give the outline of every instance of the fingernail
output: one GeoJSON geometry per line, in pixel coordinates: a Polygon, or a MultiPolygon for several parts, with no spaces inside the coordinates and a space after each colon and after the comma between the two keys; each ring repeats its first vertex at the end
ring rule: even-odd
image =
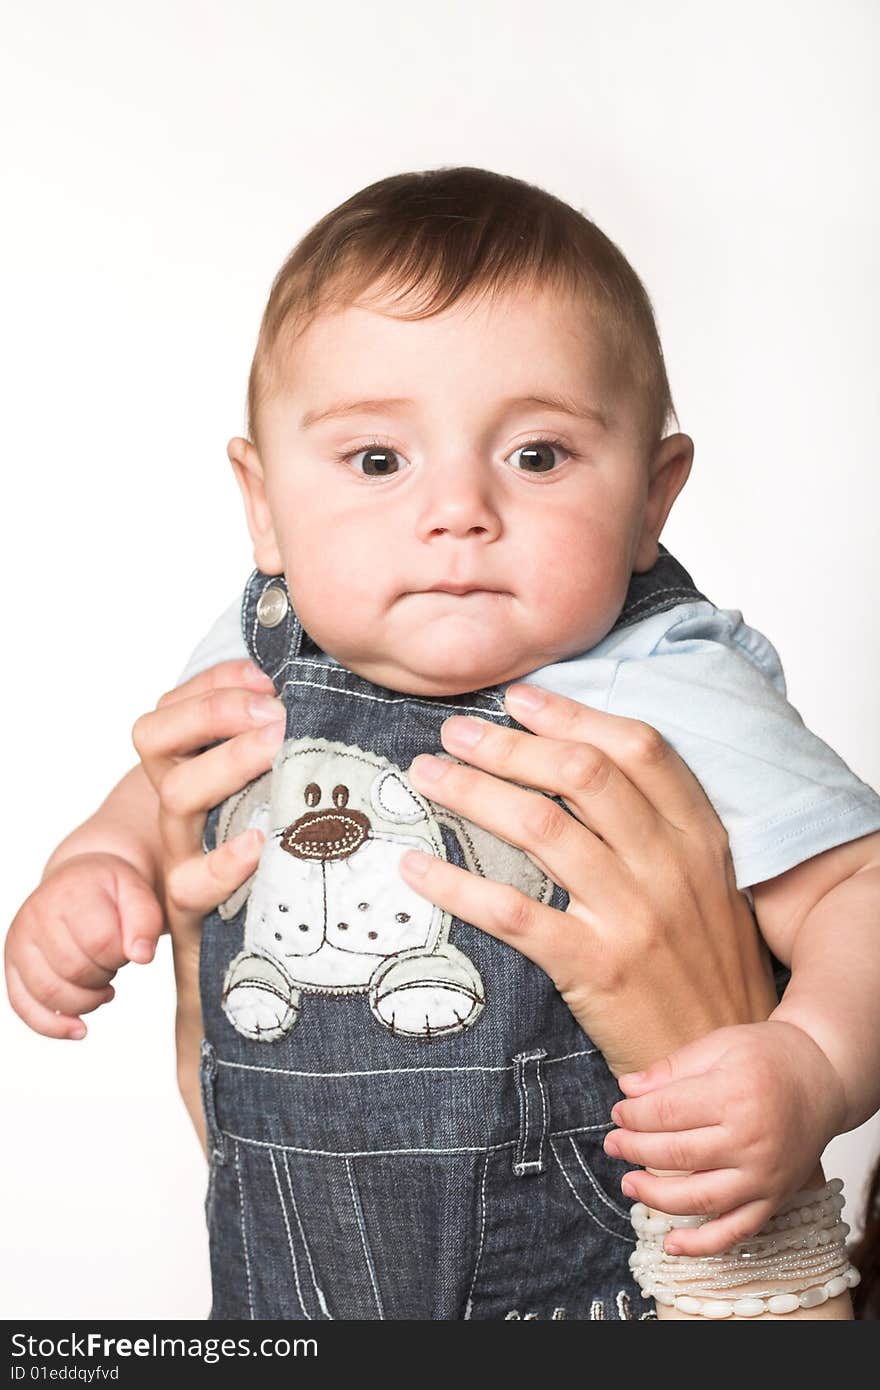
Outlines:
{"type": "Polygon", "coordinates": [[[619,1110],[616,1105],[611,1112],[611,1118],[614,1124],[620,1126],[622,1122],[621,1119],[619,1110]]]}
{"type": "Polygon", "coordinates": [[[529,684],[512,685],[508,690],[506,698],[512,701],[513,705],[518,705],[524,709],[535,710],[541,707],[546,701],[546,694],[536,686],[529,684]]]}
{"type": "Polygon", "coordinates": [[[242,858],[251,857],[261,843],[263,838],[260,832],[256,828],[252,828],[247,831],[235,837],[229,842],[230,848],[235,855],[242,858]]]}
{"type": "Polygon", "coordinates": [[[271,697],[251,699],[248,703],[249,716],[256,722],[261,723],[275,722],[284,718],[286,713],[284,706],[277,698],[271,697]]]}
{"type": "Polygon", "coordinates": [[[664,1246],[666,1253],[673,1255],[677,1255],[682,1253],[682,1248],[676,1243],[667,1241],[664,1246]]]}
{"type": "Polygon", "coordinates": [[[621,1182],[621,1189],[624,1194],[629,1197],[635,1197],[635,1185],[627,1175],[621,1182]]]}
{"type": "Polygon", "coordinates": [[[244,678],[253,682],[274,687],[271,677],[264,671],[252,662],[247,662],[243,669],[243,674],[244,678]]]}
{"type": "Polygon", "coordinates": [[[263,728],[259,732],[257,736],[260,741],[269,745],[277,744],[282,742],[286,727],[286,718],[280,718],[269,723],[263,728]]]}
{"type": "Polygon", "coordinates": [[[472,747],[482,738],[486,730],[486,721],[476,718],[453,716],[445,720],[441,727],[441,734],[445,734],[449,741],[457,745],[472,747]]]}
{"type": "Polygon", "coordinates": [[[78,1040],[85,1036],[85,1027],[81,1024],[72,1026],[68,1033],[68,1038],[78,1040]]]}
{"type": "Polygon", "coordinates": [[[619,1156],[620,1152],[619,1145],[616,1137],[613,1133],[609,1133],[605,1138],[604,1145],[605,1152],[611,1156],[619,1156]]]}
{"type": "Polygon", "coordinates": [[[153,945],[148,939],[140,938],[133,942],[130,951],[130,956],[134,963],[147,963],[152,959],[153,953],[153,945]]]}
{"type": "Polygon", "coordinates": [[[618,1083],[625,1083],[629,1085],[633,1084],[638,1085],[643,1081],[646,1074],[642,1072],[621,1075],[618,1079],[618,1083]]]}
{"type": "Polygon", "coordinates": [[[421,876],[426,872],[430,861],[430,856],[420,851],[410,850],[403,855],[400,861],[400,866],[414,875],[421,876]]]}
{"type": "Polygon", "coordinates": [[[445,770],[444,764],[442,760],[429,754],[422,754],[413,760],[408,770],[411,773],[415,772],[416,777],[428,780],[437,780],[445,770]]]}

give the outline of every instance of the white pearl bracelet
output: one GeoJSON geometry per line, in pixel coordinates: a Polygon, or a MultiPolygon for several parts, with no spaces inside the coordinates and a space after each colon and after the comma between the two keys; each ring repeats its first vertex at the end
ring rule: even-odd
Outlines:
{"type": "Polygon", "coordinates": [[[817,1191],[799,1192],[755,1235],[719,1255],[693,1257],[669,1255],[663,1247],[663,1237],[674,1228],[697,1227],[712,1218],[652,1213],[639,1201],[631,1209],[631,1221],[638,1239],[629,1264],[645,1298],[653,1297],[657,1303],[711,1319],[783,1314],[818,1306],[859,1284],[859,1272],[847,1261],[845,1239],[850,1229],[841,1219],[843,1182],[836,1178],[817,1191]],[[732,1296],[737,1286],[759,1285],[740,1297],[732,1296]]]}

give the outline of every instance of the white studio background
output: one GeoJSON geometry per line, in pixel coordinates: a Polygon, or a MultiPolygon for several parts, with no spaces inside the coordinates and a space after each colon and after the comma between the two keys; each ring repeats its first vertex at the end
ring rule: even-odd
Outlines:
{"type": "MultiPolygon", "coordinates": [[[[794,705],[865,781],[880,786],[877,623],[880,400],[876,372],[878,300],[877,65],[880,10],[871,0],[553,2],[454,0],[437,9],[390,0],[326,7],[272,0],[154,0],[145,4],[16,0],[6,9],[0,90],[3,131],[2,366],[6,452],[3,557],[7,620],[3,766],[4,922],[35,887],[53,846],[94,808],[134,760],[130,726],[173,682],[196,641],[240,589],[253,564],[225,442],[244,430],[244,382],[271,278],[296,240],[322,213],[371,181],[403,170],[472,163],[538,183],[584,210],[619,243],[647,284],[656,306],[681,426],[696,439],[696,467],[663,537],[715,603],[738,609],[780,649],[794,705]]],[[[31,1033],[2,1001],[4,1115],[2,1310],[12,1318],[204,1318],[209,1310],[203,1159],[174,1085],[172,976],[166,939],[153,966],[121,970],[114,1003],[88,1016],[85,1042],[59,1043],[31,1033]]],[[[880,1135],[875,1122],[833,1143],[827,1168],[848,1180],[852,1218],[880,1135]]]]}

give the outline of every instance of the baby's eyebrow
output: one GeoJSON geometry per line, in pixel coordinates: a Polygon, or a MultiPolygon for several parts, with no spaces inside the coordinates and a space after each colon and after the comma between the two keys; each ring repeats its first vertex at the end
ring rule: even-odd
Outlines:
{"type": "MultiPolygon", "coordinates": [[[[416,407],[416,399],[398,397],[335,401],[324,406],[307,411],[300,420],[300,429],[306,430],[325,420],[357,414],[392,414],[416,407]]],[[[603,430],[608,428],[608,416],[596,407],[559,393],[549,393],[510,397],[499,403],[498,414],[506,414],[523,407],[533,407],[546,409],[598,424],[603,430]]]]}

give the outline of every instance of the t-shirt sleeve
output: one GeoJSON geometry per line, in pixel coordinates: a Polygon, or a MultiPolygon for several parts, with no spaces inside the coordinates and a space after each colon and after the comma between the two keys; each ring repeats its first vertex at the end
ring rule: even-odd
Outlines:
{"type": "Polygon", "coordinates": [[[647,654],[616,660],[604,707],[613,713],[636,718],[655,726],[695,773],[727,831],[740,890],[775,876],[825,850],[880,829],[880,797],[824,741],[806,727],[797,709],[788,701],[782,665],[774,647],[762,633],[744,623],[741,612],[699,602],[670,623],[647,654]]]}
{"type": "Polygon", "coordinates": [[[222,661],[248,658],[248,653],[241,629],[241,597],[239,596],[224,611],[194,649],[175,683],[179,686],[200,672],[222,661]]]}

